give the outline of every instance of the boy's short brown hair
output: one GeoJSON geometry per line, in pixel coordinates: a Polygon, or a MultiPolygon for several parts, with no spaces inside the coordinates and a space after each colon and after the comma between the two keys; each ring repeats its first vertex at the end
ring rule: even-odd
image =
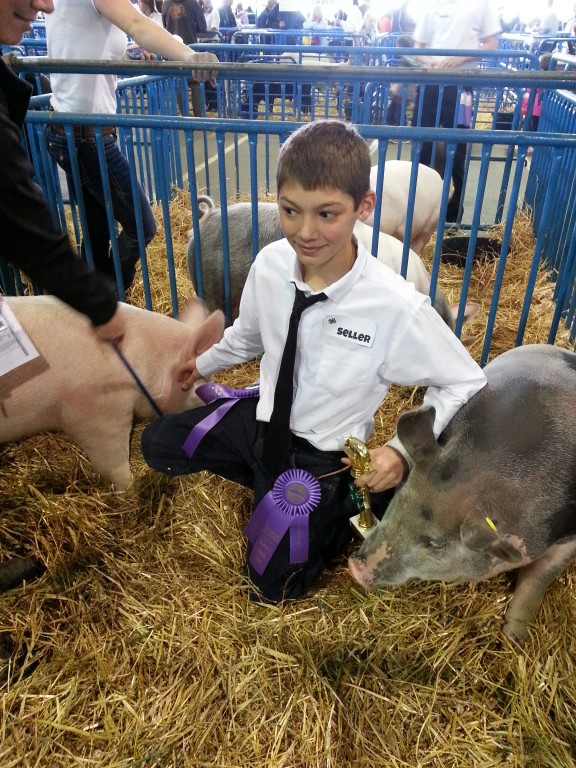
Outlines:
{"type": "Polygon", "coordinates": [[[278,160],[276,181],[278,195],[285,184],[297,182],[307,191],[325,188],[339,190],[351,196],[357,210],[370,186],[370,177],[371,163],[369,147],[353,125],[339,120],[321,120],[308,123],[298,129],[288,137],[281,149],[278,160]]]}

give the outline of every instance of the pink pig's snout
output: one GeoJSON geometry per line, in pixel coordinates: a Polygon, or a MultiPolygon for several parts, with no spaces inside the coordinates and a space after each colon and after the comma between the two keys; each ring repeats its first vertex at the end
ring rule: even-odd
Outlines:
{"type": "Polygon", "coordinates": [[[373,572],[366,562],[352,556],[348,560],[349,569],[355,581],[361,585],[364,589],[369,590],[371,589],[373,580],[373,572]]]}

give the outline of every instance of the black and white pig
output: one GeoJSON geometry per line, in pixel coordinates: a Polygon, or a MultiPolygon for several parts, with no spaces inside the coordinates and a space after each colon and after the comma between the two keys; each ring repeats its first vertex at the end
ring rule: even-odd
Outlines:
{"type": "Polygon", "coordinates": [[[484,369],[489,383],[459,410],[437,441],[432,433],[433,409],[425,407],[406,412],[398,419],[398,435],[414,463],[407,479],[397,490],[383,518],[348,562],[352,575],[366,590],[381,585],[401,584],[413,579],[459,582],[484,580],[504,571],[518,569],[516,590],[506,612],[504,632],[520,642],[524,639],[528,623],[536,617],[547,588],[576,556],[576,353],[548,345],[526,345],[501,354],[484,369]]]}
{"type": "MultiPolygon", "coordinates": [[[[202,298],[210,312],[224,307],[224,259],[222,210],[214,205],[211,197],[199,196],[198,201],[201,215],[199,226],[199,240],[202,269],[202,298]]],[[[252,262],[252,203],[242,202],[227,206],[232,319],[237,318],[241,294],[252,262]]],[[[280,226],[277,203],[258,202],[258,250],[284,236],[280,226]]],[[[400,275],[402,260],[403,244],[393,236],[379,232],[377,258],[400,275]]],[[[414,284],[419,292],[429,295],[431,282],[430,275],[418,255],[410,249],[406,279],[414,284]]],[[[456,307],[451,306],[437,286],[434,307],[453,331],[455,325],[456,307]]],[[[195,288],[199,288],[198,272],[196,268],[195,241],[191,230],[187,251],[187,267],[195,288]]],[[[373,228],[362,222],[357,222],[353,232],[367,250],[372,251],[373,228]]],[[[476,305],[467,305],[465,315],[466,320],[476,312],[476,305]]]]}

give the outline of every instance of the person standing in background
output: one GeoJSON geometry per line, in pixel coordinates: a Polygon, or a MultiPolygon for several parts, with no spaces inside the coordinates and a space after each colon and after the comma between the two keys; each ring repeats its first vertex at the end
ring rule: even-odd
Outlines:
{"type": "Polygon", "coordinates": [[[247,12],[243,8],[242,3],[238,3],[236,7],[235,13],[235,17],[238,28],[247,25],[249,21],[247,12]]]}
{"type": "MultiPolygon", "coordinates": [[[[197,0],[164,0],[162,8],[163,23],[166,30],[182,40],[184,44],[188,46],[195,45],[201,37],[205,40],[207,30],[206,19],[202,8],[197,0]]],[[[188,85],[194,117],[202,117],[202,94],[200,84],[192,78],[188,80],[188,85]]],[[[180,113],[184,114],[182,102],[182,93],[179,89],[178,96],[178,105],[180,113]]]]}
{"type": "Polygon", "coordinates": [[[224,0],[222,6],[218,9],[220,17],[220,28],[236,28],[236,19],[234,13],[232,9],[232,4],[233,0],[224,0]]]}
{"type": "Polygon", "coordinates": [[[257,18],[257,27],[261,29],[283,29],[285,25],[280,16],[280,8],[278,0],[268,0],[266,6],[257,18]]]}
{"type": "MultiPolygon", "coordinates": [[[[501,27],[497,11],[488,0],[472,0],[468,3],[463,3],[458,0],[431,0],[418,17],[413,35],[416,48],[451,49],[478,49],[479,51],[497,49],[501,27]]],[[[467,144],[456,144],[452,173],[453,192],[448,204],[446,218],[447,222],[457,222],[462,204],[464,176],[467,144]]],[[[428,127],[435,127],[441,88],[436,85],[420,86],[416,101],[413,124],[428,127]],[[419,115],[419,101],[420,91],[422,95],[421,115],[419,115]]],[[[445,85],[443,89],[439,125],[448,128],[470,126],[458,125],[458,85],[445,85]]],[[[477,56],[460,56],[456,55],[436,56],[419,56],[417,61],[427,67],[441,70],[452,69],[467,69],[481,57],[481,53],[477,56]]],[[[432,157],[432,142],[424,142],[419,162],[430,166],[432,157]]]]}
{"type": "Polygon", "coordinates": [[[220,15],[218,10],[213,7],[212,0],[204,0],[203,5],[201,2],[205,19],[207,32],[211,32],[218,31],[220,24],[220,15]]]}
{"type": "Polygon", "coordinates": [[[163,26],[162,15],[162,0],[138,0],[138,5],[141,12],[146,16],[161,26],[163,26]]]}
{"type": "MultiPolygon", "coordinates": [[[[212,53],[196,53],[138,10],[129,0],[55,0],[53,13],[46,18],[48,56],[54,59],[119,61],[126,56],[128,36],[143,49],[166,59],[186,61],[193,68],[195,64],[203,65],[218,62],[212,53]]],[[[110,249],[110,234],[97,148],[92,126],[74,126],[75,155],[79,165],[89,238],[94,264],[98,270],[113,277],[114,267],[110,249]]],[[[103,129],[104,149],[112,199],[113,215],[122,228],[117,239],[124,291],[130,287],[141,255],[129,165],[118,145],[115,127],[109,126],[103,129]]],[[[51,109],[55,112],[116,114],[116,75],[110,74],[53,73],[51,77],[52,90],[51,109]]],[[[66,173],[69,192],[74,195],[71,161],[66,134],[55,118],[46,126],[46,140],[49,153],[66,173]]],[[[156,224],[148,199],[140,185],[137,190],[145,246],[152,240],[156,232],[156,224]]],[[[193,70],[193,79],[198,82],[215,76],[210,70],[193,70]]]]}
{"type": "Polygon", "coordinates": [[[547,0],[547,10],[540,20],[537,29],[538,34],[545,35],[556,35],[560,28],[560,20],[554,8],[554,0],[547,0]]]}

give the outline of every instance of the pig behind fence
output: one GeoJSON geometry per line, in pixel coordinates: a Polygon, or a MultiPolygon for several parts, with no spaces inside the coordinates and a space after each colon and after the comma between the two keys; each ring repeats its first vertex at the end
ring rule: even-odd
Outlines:
{"type": "MultiPolygon", "coordinates": [[[[120,491],[128,488],[132,479],[129,460],[130,435],[134,420],[154,417],[154,410],[111,344],[97,340],[87,319],[52,296],[4,298],[40,353],[42,358],[30,362],[3,377],[0,384],[0,443],[14,441],[45,431],[63,431],[82,448],[97,471],[120,491]]],[[[224,319],[220,311],[208,317],[201,303],[194,300],[182,313],[182,321],[124,304],[120,305],[126,317],[126,334],[121,346],[123,354],[163,413],[177,412],[202,404],[193,391],[183,392],[174,375],[175,368],[181,360],[190,358],[217,341],[223,333],[224,319]]]]}
{"type": "Polygon", "coordinates": [[[437,442],[432,433],[433,409],[423,407],[403,414],[398,421],[398,435],[415,463],[405,483],[398,489],[383,518],[349,562],[353,577],[366,588],[404,583],[412,578],[450,582],[481,581],[508,570],[518,569],[517,585],[505,617],[505,632],[522,642],[528,624],[537,614],[547,588],[576,556],[576,354],[550,345],[528,345],[503,353],[485,368],[488,384],[457,412],[437,442]]]}
{"type": "MultiPolygon", "coordinates": [[[[379,226],[379,230],[404,242],[408,207],[412,162],[403,160],[387,160],[384,165],[383,185],[378,189],[378,165],[371,168],[371,185],[381,203],[381,216],[379,226]]],[[[436,230],[438,224],[443,184],[442,178],[437,171],[423,164],[418,164],[418,172],[414,200],[412,207],[412,223],[410,233],[410,248],[419,255],[436,230]]],[[[371,214],[365,222],[373,227],[375,214],[371,214]]]]}
{"type": "MultiPolygon", "coordinates": [[[[201,215],[199,227],[202,274],[202,285],[200,286],[196,268],[194,235],[191,230],[187,253],[187,266],[194,286],[200,293],[208,309],[212,311],[225,306],[223,228],[221,209],[216,207],[209,196],[198,197],[201,215]]],[[[244,202],[231,205],[227,207],[232,320],[237,318],[241,294],[252,262],[252,203],[244,202]]],[[[258,202],[258,250],[284,236],[280,227],[277,205],[273,203],[258,202]]],[[[379,237],[377,258],[396,272],[400,273],[402,258],[403,244],[393,236],[380,232],[379,237]]],[[[406,280],[414,283],[418,291],[428,295],[430,288],[430,276],[418,255],[410,250],[406,280]]],[[[454,330],[455,308],[449,305],[437,286],[434,306],[450,328],[454,330]]],[[[354,231],[359,241],[371,252],[372,246],[373,228],[358,221],[354,231]]],[[[465,314],[466,319],[475,311],[473,306],[467,306],[465,314]]]]}

